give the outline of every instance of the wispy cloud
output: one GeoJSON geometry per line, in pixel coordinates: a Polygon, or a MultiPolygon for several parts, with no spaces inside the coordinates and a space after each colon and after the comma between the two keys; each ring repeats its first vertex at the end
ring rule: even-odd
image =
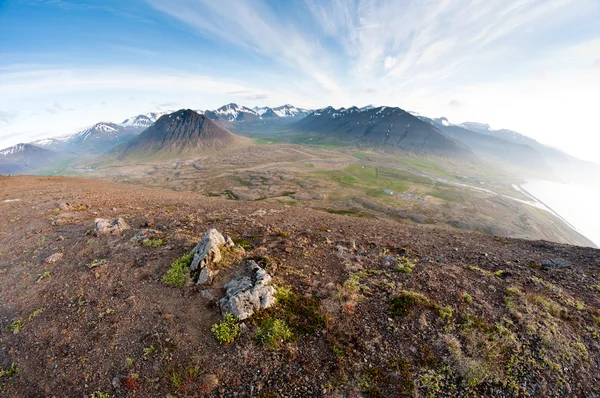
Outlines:
{"type": "Polygon", "coordinates": [[[0,109],[0,123],[3,123],[8,124],[12,122],[18,114],[19,113],[15,110],[4,110],[0,109]]]}
{"type": "Polygon", "coordinates": [[[154,7],[190,25],[202,34],[272,59],[284,66],[289,67],[314,79],[333,96],[342,90],[334,77],[330,75],[331,65],[327,54],[317,41],[310,39],[302,28],[283,20],[273,10],[268,3],[261,1],[242,0],[217,2],[210,0],[146,0],[154,7]]]}

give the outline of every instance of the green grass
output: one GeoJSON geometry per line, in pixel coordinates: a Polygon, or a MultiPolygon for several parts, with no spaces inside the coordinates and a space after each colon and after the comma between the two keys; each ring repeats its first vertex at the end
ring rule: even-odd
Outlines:
{"type": "Polygon", "coordinates": [[[348,144],[344,142],[330,139],[326,137],[315,135],[302,134],[301,136],[291,137],[290,142],[294,144],[300,144],[308,146],[313,146],[328,149],[335,149],[347,146],[348,144]]]}
{"type": "Polygon", "coordinates": [[[451,180],[457,180],[456,176],[450,174],[441,166],[433,160],[426,158],[421,157],[417,158],[407,157],[399,158],[399,162],[405,165],[424,172],[442,177],[451,180]]]}
{"type": "Polygon", "coordinates": [[[179,287],[184,286],[186,282],[190,272],[190,266],[192,262],[193,258],[193,253],[189,253],[181,257],[173,262],[170,267],[165,276],[163,276],[162,281],[167,284],[172,286],[179,287]]]}
{"type": "Polygon", "coordinates": [[[254,143],[258,145],[266,145],[273,144],[284,143],[285,141],[281,139],[277,138],[265,138],[259,137],[257,138],[253,138],[254,143]]]}

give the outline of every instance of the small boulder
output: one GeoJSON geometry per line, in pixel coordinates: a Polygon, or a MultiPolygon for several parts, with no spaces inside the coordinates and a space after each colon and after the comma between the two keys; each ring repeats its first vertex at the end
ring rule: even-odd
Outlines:
{"type": "Polygon", "coordinates": [[[45,259],[45,262],[49,264],[53,264],[59,262],[63,257],[63,253],[54,253],[45,259]]]}
{"type": "Polygon", "coordinates": [[[106,219],[98,218],[95,221],[95,231],[97,236],[104,235],[111,235],[116,236],[121,234],[125,230],[130,229],[130,228],[123,218],[106,219]]]}
{"type": "Polygon", "coordinates": [[[241,264],[243,274],[234,278],[225,284],[224,288],[226,292],[225,296],[220,300],[220,307],[223,315],[230,313],[241,320],[247,319],[257,310],[271,307],[275,302],[275,289],[270,284],[271,278],[254,260],[248,260],[241,264]]]}
{"type": "Polygon", "coordinates": [[[559,269],[568,268],[572,268],[572,264],[565,260],[560,258],[556,258],[554,259],[544,260],[541,265],[541,269],[544,270],[559,269]]]}
{"type": "Polygon", "coordinates": [[[216,229],[211,229],[205,233],[201,241],[196,246],[194,249],[194,255],[190,268],[192,272],[200,270],[200,275],[197,282],[199,285],[206,284],[210,284],[215,274],[214,270],[210,269],[210,264],[218,264],[222,258],[220,248],[226,244],[227,242],[224,236],[216,229]]]}

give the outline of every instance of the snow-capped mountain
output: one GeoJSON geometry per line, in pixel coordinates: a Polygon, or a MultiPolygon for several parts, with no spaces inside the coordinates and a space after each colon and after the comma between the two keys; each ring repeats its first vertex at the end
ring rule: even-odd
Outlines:
{"type": "Polygon", "coordinates": [[[289,104],[288,104],[273,108],[269,107],[255,107],[254,109],[263,119],[272,118],[294,118],[299,119],[307,116],[312,111],[303,108],[299,108],[289,104]]]}
{"type": "Polygon", "coordinates": [[[230,103],[219,108],[213,111],[208,110],[203,113],[208,117],[213,120],[217,120],[234,122],[247,121],[253,121],[260,120],[261,116],[255,111],[251,109],[234,103],[230,103]]]}
{"type": "Polygon", "coordinates": [[[121,125],[127,128],[132,129],[145,129],[151,126],[155,122],[163,115],[173,113],[173,111],[163,111],[161,112],[151,112],[131,117],[121,122],[121,125]]]}
{"type": "Polygon", "coordinates": [[[374,148],[394,149],[469,159],[473,159],[474,155],[467,146],[445,135],[434,126],[421,120],[400,108],[383,106],[362,111],[357,106],[336,109],[330,106],[316,111],[293,125],[293,129],[299,133],[318,134],[317,139],[330,140],[374,148]]]}
{"type": "Polygon", "coordinates": [[[0,151],[0,174],[15,174],[30,173],[37,168],[46,166],[59,157],[59,153],[32,145],[24,143],[20,143],[0,151]]]}
{"type": "Polygon", "coordinates": [[[21,143],[5,149],[1,151],[0,152],[0,156],[9,157],[7,156],[13,155],[17,153],[25,151],[28,144],[25,144],[21,143]]]}
{"type": "Polygon", "coordinates": [[[127,128],[119,124],[107,122],[101,122],[72,134],[57,137],[42,139],[30,143],[38,147],[61,152],[80,153],[100,153],[107,152],[138,134],[142,130],[133,128],[127,128]]]}

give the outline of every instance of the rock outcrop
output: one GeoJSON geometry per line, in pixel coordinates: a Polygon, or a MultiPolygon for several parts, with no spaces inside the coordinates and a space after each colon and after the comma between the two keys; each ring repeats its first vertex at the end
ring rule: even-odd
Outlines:
{"type": "MultiPolygon", "coordinates": [[[[216,229],[211,229],[205,233],[201,241],[196,246],[194,249],[194,256],[190,268],[192,272],[197,272],[199,269],[199,276],[197,282],[198,285],[210,284],[215,275],[215,270],[210,266],[213,264],[218,264],[222,259],[221,251],[220,248],[227,244],[228,240],[216,229]]],[[[230,244],[234,243],[229,239],[230,244]]]]}
{"type": "Polygon", "coordinates": [[[97,236],[104,235],[111,235],[116,236],[121,234],[125,230],[130,229],[129,225],[125,222],[123,218],[105,219],[99,218],[95,218],[95,232],[97,236]]]}
{"type": "Polygon", "coordinates": [[[254,260],[248,260],[241,265],[244,274],[236,277],[224,285],[226,294],[220,301],[220,307],[223,315],[230,313],[241,320],[248,319],[256,310],[267,308],[271,306],[275,303],[275,289],[270,284],[271,278],[254,260]]]}

